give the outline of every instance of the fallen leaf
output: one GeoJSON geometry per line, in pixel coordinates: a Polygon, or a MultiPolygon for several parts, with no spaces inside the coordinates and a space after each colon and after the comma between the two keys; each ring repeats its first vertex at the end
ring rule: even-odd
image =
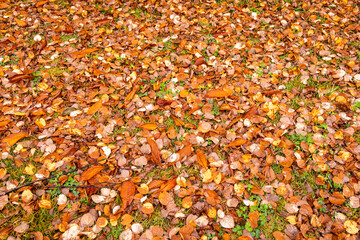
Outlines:
{"type": "Polygon", "coordinates": [[[150,130],[154,130],[158,128],[158,125],[151,123],[147,123],[142,125],[139,127],[145,129],[150,130]]]}
{"type": "Polygon", "coordinates": [[[136,187],[134,183],[132,181],[128,180],[128,181],[123,182],[121,186],[120,196],[122,200],[121,210],[123,210],[128,206],[130,205],[134,197],[136,191],[136,187]]]}
{"type": "Polygon", "coordinates": [[[146,214],[150,214],[154,212],[154,208],[152,204],[148,202],[144,203],[141,209],[142,212],[146,214]]]}
{"type": "Polygon", "coordinates": [[[357,234],[359,231],[359,229],[356,222],[352,220],[348,220],[344,222],[344,226],[347,232],[351,234],[357,234]]]}
{"type": "Polygon", "coordinates": [[[80,51],[76,51],[68,54],[74,58],[82,58],[91,53],[100,50],[97,48],[89,48],[87,49],[82,50],[80,51]]]}
{"type": "Polygon", "coordinates": [[[248,142],[246,141],[248,140],[239,138],[230,143],[226,146],[225,145],[224,149],[231,147],[244,145],[248,142]]]}
{"type": "Polygon", "coordinates": [[[199,149],[198,148],[196,152],[197,156],[197,160],[200,166],[204,167],[205,168],[209,167],[208,166],[208,164],[205,154],[199,149]]]}
{"type": "Polygon", "coordinates": [[[95,103],[88,109],[87,114],[90,115],[91,115],[97,112],[102,106],[102,102],[103,101],[99,100],[95,103]]]}
{"type": "Polygon", "coordinates": [[[250,224],[252,229],[253,228],[254,229],[258,227],[258,220],[260,215],[258,211],[252,211],[254,212],[250,212],[249,215],[249,219],[247,220],[250,224]]]}
{"type": "Polygon", "coordinates": [[[231,229],[235,227],[235,222],[233,217],[229,215],[226,215],[224,218],[220,219],[220,224],[222,227],[227,229],[231,229]]]}
{"type": "Polygon", "coordinates": [[[205,94],[206,99],[207,98],[223,98],[229,96],[230,94],[226,91],[219,89],[214,89],[209,91],[205,94]]]}
{"type": "Polygon", "coordinates": [[[153,140],[149,138],[148,137],[147,141],[150,146],[151,150],[152,161],[156,164],[159,165],[161,164],[161,159],[159,149],[157,143],[153,140]]]}
{"type": "Polygon", "coordinates": [[[27,26],[27,23],[25,21],[18,19],[15,17],[15,20],[18,26],[23,27],[27,26]]]}
{"type": "Polygon", "coordinates": [[[16,143],[23,138],[28,137],[28,134],[27,134],[23,132],[19,132],[21,133],[17,133],[11,134],[5,137],[1,140],[2,143],[6,143],[8,146],[12,146],[16,143]]]}
{"type": "Polygon", "coordinates": [[[80,181],[87,181],[94,177],[96,175],[103,169],[104,169],[104,167],[100,165],[96,165],[98,166],[92,166],[83,172],[80,177],[80,181]]]}
{"type": "Polygon", "coordinates": [[[333,195],[329,197],[329,201],[334,204],[338,205],[342,205],[345,201],[345,197],[339,192],[335,192],[332,194],[333,195]]]}

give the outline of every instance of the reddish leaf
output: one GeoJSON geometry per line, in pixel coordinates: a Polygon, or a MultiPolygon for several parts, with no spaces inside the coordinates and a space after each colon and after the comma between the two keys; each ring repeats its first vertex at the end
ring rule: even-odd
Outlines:
{"type": "Polygon", "coordinates": [[[203,57],[201,57],[195,60],[195,65],[197,66],[202,64],[206,64],[205,58],[203,57]]]}

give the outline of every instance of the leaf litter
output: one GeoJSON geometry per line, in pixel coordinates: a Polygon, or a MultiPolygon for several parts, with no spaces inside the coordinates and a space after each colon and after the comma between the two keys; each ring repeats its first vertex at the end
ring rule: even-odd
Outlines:
{"type": "Polygon", "coordinates": [[[0,141],[1,151],[0,174],[0,239],[163,239],[356,239],[359,233],[360,215],[360,163],[360,86],[359,3],[349,0],[329,1],[86,1],[7,1],[0,3],[0,78],[0,141]]]}

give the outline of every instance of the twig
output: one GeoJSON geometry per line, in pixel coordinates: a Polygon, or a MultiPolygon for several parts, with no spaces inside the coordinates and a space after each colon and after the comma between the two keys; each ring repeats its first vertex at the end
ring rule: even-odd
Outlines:
{"type": "MultiPolygon", "coordinates": [[[[36,180],[22,185],[10,190],[5,192],[2,194],[0,192],[0,195],[9,194],[10,193],[16,191],[20,189],[28,186],[32,186],[34,184],[38,182],[40,182],[55,178],[58,176],[54,175],[49,177],[36,180]]],[[[66,172],[62,172],[63,175],[68,175],[72,173],[77,172],[79,170],[81,170],[91,166],[99,162],[104,161],[104,159],[102,159],[97,161],[96,161],[92,163],[86,165],[82,167],[75,169],[71,171],[66,172]]]]}

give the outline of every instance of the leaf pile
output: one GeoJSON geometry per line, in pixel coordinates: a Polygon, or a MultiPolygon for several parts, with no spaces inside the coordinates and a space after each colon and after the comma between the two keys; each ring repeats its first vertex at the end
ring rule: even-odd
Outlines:
{"type": "Polygon", "coordinates": [[[292,0],[270,1],[181,1],[129,1],[97,0],[87,1],[41,0],[15,1],[5,0],[0,3],[0,139],[1,152],[0,173],[0,239],[88,239],[304,239],[357,239],[360,226],[360,12],[359,2],[350,0],[328,1],[304,1],[292,0]]]}

